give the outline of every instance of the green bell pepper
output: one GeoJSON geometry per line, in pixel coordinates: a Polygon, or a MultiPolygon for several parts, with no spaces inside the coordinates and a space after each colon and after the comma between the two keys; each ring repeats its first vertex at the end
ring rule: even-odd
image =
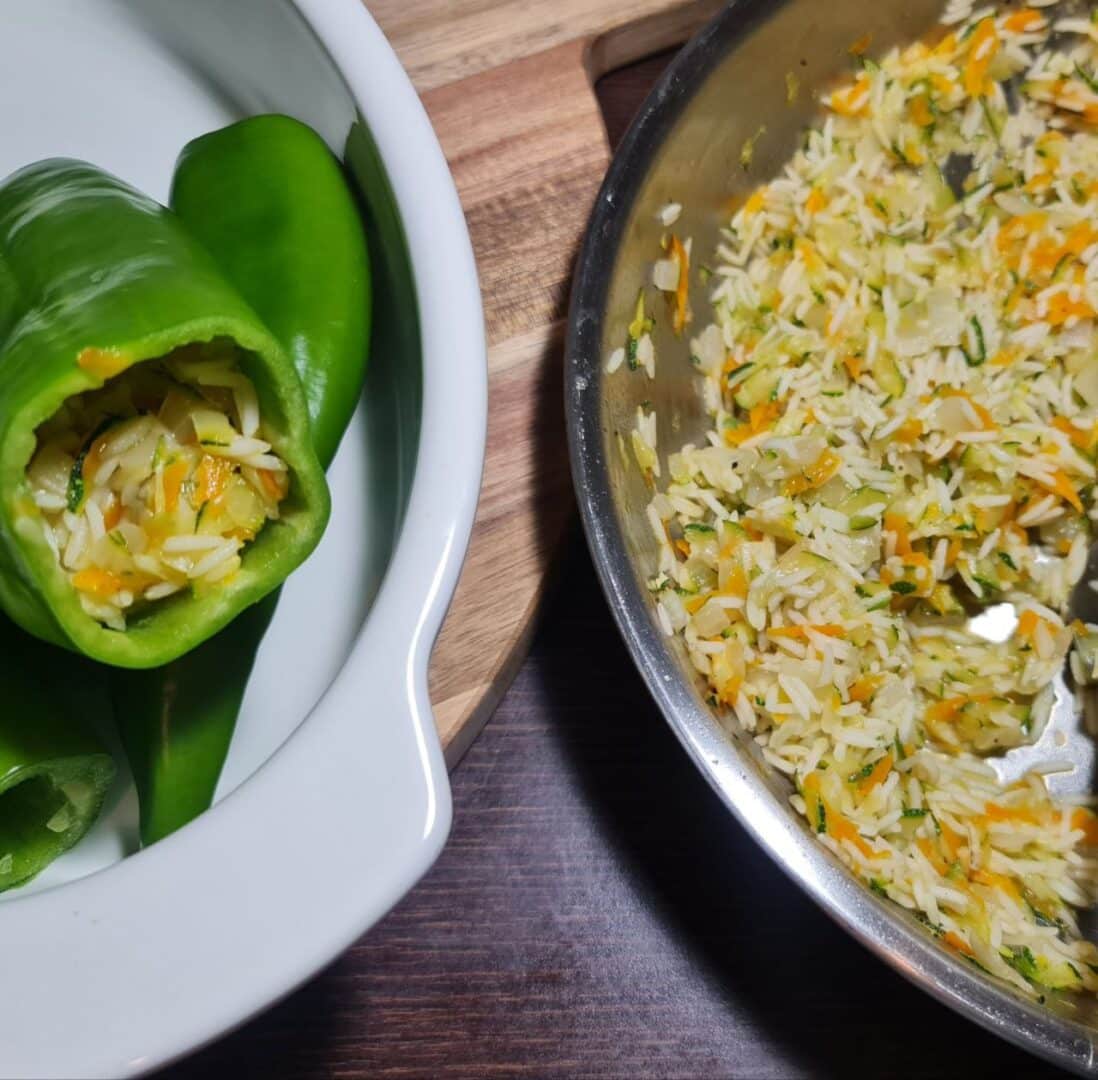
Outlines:
{"type": "MultiPolygon", "coordinates": [[[[325,467],[330,463],[359,400],[367,360],[370,322],[370,271],[362,224],[353,197],[336,160],[316,132],[288,117],[272,115],[252,118],[196,139],[182,151],[173,183],[171,206],[288,350],[305,387],[316,454],[325,467]]],[[[186,824],[211,804],[255,656],[277,604],[274,594],[199,648],[166,666],[143,672],[118,672],[112,682],[116,712],[141,802],[141,840],[147,845],[186,824]]]]}
{"type": "Polygon", "coordinates": [[[0,891],[25,883],[84,836],[97,818],[115,773],[114,763],[91,731],[66,719],[75,712],[85,721],[109,707],[102,682],[88,663],[33,640],[0,615],[0,682],[5,700],[0,715],[0,891]]]}
{"type": "Polygon", "coordinates": [[[163,665],[194,648],[277,587],[314,548],[328,519],[328,495],[321,468],[311,445],[306,405],[298,376],[284,349],[173,214],[114,178],[85,163],[53,159],[24,168],[0,185],[0,530],[0,607],[30,633],[112,665],[138,669],[163,665]],[[163,356],[181,345],[228,338],[241,350],[240,367],[255,385],[265,422],[265,436],[290,470],[291,486],[278,521],[266,525],[245,552],[241,569],[230,584],[201,593],[183,592],[132,617],[125,631],[110,630],[86,613],[49,545],[24,475],[36,445],[35,430],[71,396],[97,387],[134,364],[163,356]]]}
{"type": "Polygon", "coordinates": [[[314,450],[324,469],[330,464],[361,396],[370,331],[370,268],[360,215],[338,162],[321,138],[308,126],[285,116],[263,114],[195,139],[182,150],[174,176],[169,204],[191,232],[214,257],[219,266],[290,354],[306,394],[314,450]]]}

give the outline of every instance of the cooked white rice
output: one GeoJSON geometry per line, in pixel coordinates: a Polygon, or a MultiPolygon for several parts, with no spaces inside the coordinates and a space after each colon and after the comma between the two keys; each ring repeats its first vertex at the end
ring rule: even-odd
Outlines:
{"type": "Polygon", "coordinates": [[[188,588],[205,588],[228,582],[240,568],[242,552],[269,520],[276,519],[289,486],[287,468],[264,438],[256,388],[239,368],[233,346],[220,342],[178,350],[162,361],[141,363],[97,390],[71,399],[38,432],[38,446],[26,473],[31,495],[41,514],[46,539],[89,615],[113,629],[125,630],[127,615],[188,588]]]}
{"type": "MultiPolygon", "coordinates": [[[[1098,92],[1098,27],[1088,19],[1059,22],[1050,4],[993,15],[955,0],[937,39],[891,53],[827,95],[828,115],[778,177],[749,196],[726,228],[710,284],[716,319],[690,341],[714,423],[705,444],[672,452],[660,477],[655,413],[639,409],[631,444],[637,463],[656,488],[648,514],[660,551],[660,571],[650,584],[665,631],[680,634],[720,716],[754,734],[766,759],[796,785],[790,800],[822,841],[878,892],[916,913],[949,947],[1029,993],[1098,988],[1098,949],[1079,936],[1075,909],[1093,903],[1098,822],[1091,810],[1054,801],[1039,774],[1004,790],[984,757],[1033,740],[1048,714],[1050,684],[1078,637],[1089,646],[1086,674],[1093,674],[1094,627],[1064,624],[1070,591],[1082,573],[1092,533],[1098,421],[1098,92]],[[1016,623],[1006,641],[988,641],[968,624],[976,610],[1013,603],[1016,623]],[[1053,23],[1068,36],[1049,44],[1053,23]]],[[[685,323],[689,246],[670,238],[653,274],[678,329],[685,323]]],[[[655,357],[640,350],[653,318],[641,299],[629,335],[630,368],[652,375],[655,357]]]]}

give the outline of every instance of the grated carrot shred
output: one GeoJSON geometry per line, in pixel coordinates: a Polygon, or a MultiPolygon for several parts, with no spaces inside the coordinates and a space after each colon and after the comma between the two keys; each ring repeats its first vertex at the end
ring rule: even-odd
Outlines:
{"type": "Polygon", "coordinates": [[[1089,319],[1095,316],[1095,310],[1083,300],[1072,300],[1066,292],[1060,292],[1049,298],[1046,320],[1051,326],[1061,326],[1071,319],[1089,319]]]}
{"type": "Polygon", "coordinates": [[[177,509],[183,484],[189,474],[189,464],[184,461],[178,461],[165,468],[163,476],[165,506],[168,512],[173,512],[177,509]]]}
{"type": "Polygon", "coordinates": [[[924,434],[924,426],[922,421],[917,418],[910,418],[902,423],[896,430],[894,434],[897,441],[908,443],[913,443],[924,434]]]}
{"type": "Polygon", "coordinates": [[[808,631],[814,631],[825,636],[840,637],[846,632],[843,626],[836,624],[804,624],[791,626],[768,628],[767,632],[768,636],[773,637],[808,640],[808,631]]]}
{"type": "Polygon", "coordinates": [[[1003,24],[1004,29],[1016,33],[1022,33],[1043,27],[1045,19],[1039,11],[1030,8],[1026,8],[1011,13],[1005,20],[1003,24]]]}
{"type": "Polygon", "coordinates": [[[1098,846],[1098,819],[1092,811],[1079,806],[1072,812],[1070,823],[1073,830],[1083,831],[1083,841],[1089,846],[1098,846]]]}
{"type": "Polygon", "coordinates": [[[848,51],[852,55],[857,56],[861,56],[865,54],[871,46],[873,38],[872,32],[867,32],[854,41],[849,47],[848,51]]]}
{"type": "Polygon", "coordinates": [[[894,763],[894,755],[890,752],[879,761],[869,775],[858,784],[858,791],[861,796],[866,796],[876,787],[884,781],[892,770],[894,763]]]}
{"type": "Polygon", "coordinates": [[[790,496],[800,494],[806,491],[820,487],[837,474],[842,465],[842,459],[833,451],[829,449],[824,451],[818,459],[798,476],[791,478],[785,482],[783,490],[786,495],[790,496]]]}
{"type": "Polygon", "coordinates": [[[985,816],[992,822],[1018,822],[1036,825],[1040,823],[1040,819],[1036,812],[1026,808],[1006,807],[993,802],[986,802],[985,807],[985,816]]]}
{"type": "Polygon", "coordinates": [[[1021,894],[1015,882],[1006,875],[982,869],[971,872],[970,881],[990,887],[997,888],[1008,895],[1017,902],[1021,902],[1021,894]]]}
{"type": "Polygon", "coordinates": [[[1049,632],[1055,634],[1059,628],[1053,623],[1041,617],[1032,608],[1028,608],[1020,614],[1015,631],[1016,636],[1032,640],[1036,633],[1039,625],[1043,624],[1048,628],[1049,632]]]}
{"type": "Polygon", "coordinates": [[[112,530],[121,522],[123,515],[123,508],[119,499],[113,497],[106,511],[103,515],[103,521],[104,527],[108,532],[112,530]]]}
{"type": "Polygon", "coordinates": [[[747,200],[744,206],[744,212],[747,214],[755,214],[762,210],[765,204],[767,188],[764,186],[755,190],[747,200]]]}
{"type": "Polygon", "coordinates": [[[1077,490],[1065,473],[1061,470],[1056,470],[1052,475],[1052,479],[1049,484],[1042,480],[1037,480],[1038,484],[1067,502],[1079,513],[1083,513],[1084,508],[1077,490]]]}
{"type": "Polygon", "coordinates": [[[848,116],[863,116],[869,112],[869,107],[871,84],[868,76],[863,74],[850,86],[836,90],[831,94],[830,103],[832,109],[841,115],[848,116]]]}
{"type": "Polygon", "coordinates": [[[917,125],[924,128],[932,126],[935,122],[935,117],[930,105],[930,100],[927,94],[921,94],[912,99],[911,106],[911,117],[917,125]]]}
{"type": "Polygon", "coordinates": [[[98,568],[90,568],[77,572],[71,579],[74,587],[78,590],[89,594],[102,601],[108,601],[124,588],[124,583],[121,578],[114,574],[98,568]]]}
{"type": "Polygon", "coordinates": [[[901,557],[911,555],[913,550],[906,520],[902,515],[894,512],[888,512],[884,515],[883,524],[884,530],[895,535],[895,553],[901,557]]]}
{"type": "Polygon", "coordinates": [[[672,234],[670,238],[671,251],[679,266],[679,274],[675,297],[675,304],[672,327],[676,333],[681,333],[686,324],[689,281],[689,256],[682,242],[676,235],[672,234]]]}
{"type": "MultiPolygon", "coordinates": [[[[218,498],[224,491],[232,474],[232,465],[228,460],[205,453],[195,471],[194,506],[199,507],[218,498]]],[[[261,480],[268,470],[258,470],[261,480]]]]}
{"type": "Polygon", "coordinates": [[[973,950],[966,940],[953,931],[948,931],[943,936],[943,941],[949,946],[962,954],[970,957],[975,955],[973,950]]]}
{"type": "Polygon", "coordinates": [[[967,62],[963,74],[965,91],[971,97],[985,96],[990,93],[991,85],[988,75],[988,69],[999,48],[999,41],[994,18],[988,17],[980,21],[972,37],[967,62]]]}
{"type": "Polygon", "coordinates": [[[876,691],[882,680],[880,676],[863,676],[849,686],[848,695],[850,701],[860,703],[868,701],[876,691]]]}

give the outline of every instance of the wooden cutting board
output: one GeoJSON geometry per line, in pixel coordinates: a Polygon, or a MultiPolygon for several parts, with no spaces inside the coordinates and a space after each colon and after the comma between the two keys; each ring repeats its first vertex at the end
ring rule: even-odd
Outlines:
{"type": "Polygon", "coordinates": [[[607,71],[681,42],[721,7],[721,0],[366,0],[369,8],[394,46],[421,95],[451,167],[465,211],[478,264],[488,339],[489,410],[487,456],[478,512],[465,568],[432,658],[429,688],[448,764],[455,765],[488,718],[524,656],[557,549],[574,516],[564,428],[561,353],[570,277],[586,219],[611,157],[593,82],[607,71]]]}

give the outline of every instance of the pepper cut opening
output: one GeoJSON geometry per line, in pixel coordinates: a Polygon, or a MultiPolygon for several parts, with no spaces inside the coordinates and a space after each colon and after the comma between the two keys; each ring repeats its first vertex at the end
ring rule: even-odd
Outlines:
{"type": "Polygon", "coordinates": [[[290,487],[290,471],[266,438],[257,390],[242,368],[243,353],[229,338],[217,338],[211,342],[184,346],[159,359],[141,362],[106,382],[101,388],[74,396],[36,430],[37,446],[26,473],[32,499],[43,517],[45,537],[87,614],[111,629],[125,631],[128,618],[178,593],[225,587],[240,569],[243,552],[269,522],[277,519],[290,487]]]}
{"type": "Polygon", "coordinates": [[[71,834],[87,816],[90,802],[96,796],[93,788],[84,781],[74,779],[61,784],[48,774],[36,774],[16,782],[0,793],[0,892],[33,876],[72,843],[71,834]]]}

